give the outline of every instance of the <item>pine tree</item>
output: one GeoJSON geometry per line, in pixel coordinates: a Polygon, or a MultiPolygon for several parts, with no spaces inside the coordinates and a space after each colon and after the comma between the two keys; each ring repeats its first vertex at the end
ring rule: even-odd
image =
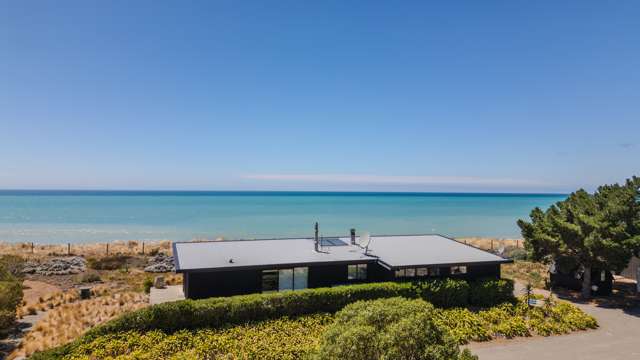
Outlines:
{"type": "Polygon", "coordinates": [[[625,268],[632,256],[640,250],[640,178],[634,177],[622,185],[617,184],[600,186],[595,193],[591,194],[581,189],[569,195],[566,199],[555,204],[545,211],[538,208],[533,209],[530,215],[531,221],[517,220],[525,241],[525,247],[535,261],[554,262],[559,269],[566,271],[578,269],[583,273],[582,294],[586,299],[591,294],[591,270],[595,268],[603,270],[618,272],[625,268]]]}

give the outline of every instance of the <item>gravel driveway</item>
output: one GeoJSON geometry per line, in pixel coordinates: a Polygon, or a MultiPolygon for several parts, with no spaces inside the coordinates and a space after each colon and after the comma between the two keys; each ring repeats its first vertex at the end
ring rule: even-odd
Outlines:
{"type": "Polygon", "coordinates": [[[600,325],[599,329],[558,336],[517,339],[486,343],[472,343],[467,347],[482,360],[529,360],[556,359],[579,360],[617,360],[640,359],[640,308],[626,310],[600,307],[593,305],[574,304],[595,317],[600,325]]]}

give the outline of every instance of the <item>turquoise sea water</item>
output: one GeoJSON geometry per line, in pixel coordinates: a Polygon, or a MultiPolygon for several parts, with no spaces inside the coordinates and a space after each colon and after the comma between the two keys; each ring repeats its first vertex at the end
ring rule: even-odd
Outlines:
{"type": "Polygon", "coordinates": [[[313,222],[319,221],[321,235],[347,235],[350,228],[377,234],[406,234],[437,233],[456,236],[520,237],[515,221],[527,217],[531,209],[537,206],[545,208],[566,196],[561,195],[416,193],[338,193],[316,192],[198,192],[84,191],[0,191],[0,241],[14,242],[59,243],[95,242],[118,240],[190,240],[195,238],[214,239],[221,236],[228,239],[303,236],[313,236],[313,222]]]}

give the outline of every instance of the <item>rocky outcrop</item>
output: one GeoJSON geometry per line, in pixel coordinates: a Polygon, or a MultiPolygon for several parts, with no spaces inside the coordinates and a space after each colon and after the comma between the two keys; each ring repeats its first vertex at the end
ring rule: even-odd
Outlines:
{"type": "Polygon", "coordinates": [[[156,273],[160,273],[171,272],[175,271],[174,261],[173,257],[161,253],[154,256],[149,259],[148,263],[149,265],[144,268],[144,271],[149,272],[156,273]]]}
{"type": "Polygon", "coordinates": [[[84,272],[86,269],[86,261],[83,257],[73,256],[74,257],[55,258],[45,261],[40,262],[32,261],[26,262],[23,267],[22,272],[26,274],[34,274],[47,276],[52,275],[63,275],[78,274],[84,272]]]}

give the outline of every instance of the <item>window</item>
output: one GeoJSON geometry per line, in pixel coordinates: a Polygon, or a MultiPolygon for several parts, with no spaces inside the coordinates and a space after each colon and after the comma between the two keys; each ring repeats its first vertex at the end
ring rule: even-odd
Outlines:
{"type": "Polygon", "coordinates": [[[294,285],[293,283],[294,290],[305,289],[308,287],[308,268],[306,267],[300,267],[298,268],[294,268],[294,285]]]}
{"type": "Polygon", "coordinates": [[[604,270],[602,272],[601,270],[600,276],[600,280],[601,282],[605,282],[606,278],[606,274],[604,270]]]}
{"type": "Polygon", "coordinates": [[[406,276],[405,275],[405,269],[398,269],[397,271],[396,269],[395,276],[397,278],[406,276]]]}
{"type": "Polygon", "coordinates": [[[358,264],[354,265],[348,265],[348,277],[347,275],[348,280],[366,280],[367,278],[367,264],[358,264]]]}
{"type": "Polygon", "coordinates": [[[466,274],[467,272],[467,267],[465,266],[452,266],[451,269],[451,274],[466,274]]]}
{"type": "Polygon", "coordinates": [[[278,270],[264,270],[262,273],[262,292],[273,292],[278,291],[278,270]]]}
{"type": "Polygon", "coordinates": [[[281,269],[283,270],[279,270],[278,284],[279,284],[278,290],[280,291],[289,290],[293,290],[293,269],[281,269]]]}
{"type": "Polygon", "coordinates": [[[425,277],[429,275],[429,273],[428,268],[417,268],[416,271],[416,276],[421,277],[425,277]]]}
{"type": "Polygon", "coordinates": [[[405,276],[408,277],[415,277],[416,271],[414,268],[407,268],[409,269],[405,269],[405,276]]]}
{"type": "Polygon", "coordinates": [[[433,268],[429,268],[429,275],[432,276],[439,276],[440,274],[440,268],[436,267],[431,267],[433,268]]]}
{"type": "Polygon", "coordinates": [[[262,292],[269,292],[304,289],[308,287],[308,268],[304,267],[299,268],[272,270],[264,270],[262,273],[262,292]]]}

